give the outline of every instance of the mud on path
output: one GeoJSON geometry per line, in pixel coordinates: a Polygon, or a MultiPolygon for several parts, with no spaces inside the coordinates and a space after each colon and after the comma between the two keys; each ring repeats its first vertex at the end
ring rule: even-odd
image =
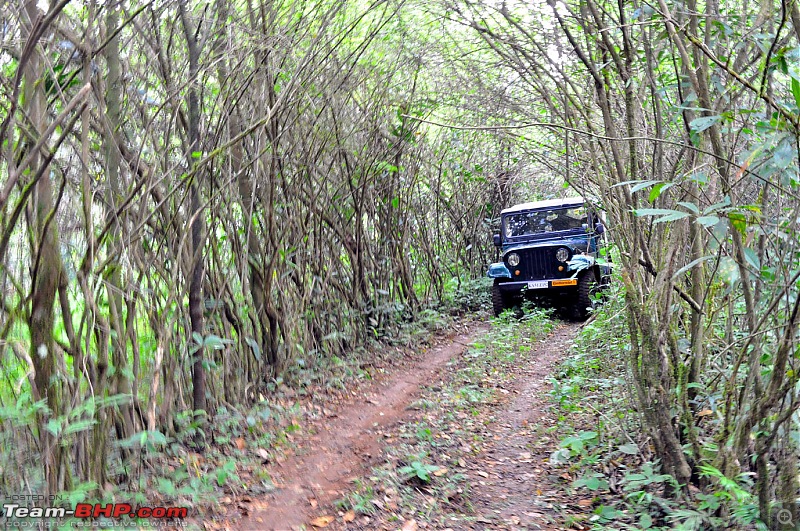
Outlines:
{"type": "Polygon", "coordinates": [[[484,323],[470,323],[469,330],[442,339],[407,367],[396,369],[371,386],[355,400],[346,404],[330,418],[319,422],[313,427],[313,434],[298,444],[299,450],[282,462],[269,465],[267,471],[278,487],[277,491],[248,503],[248,516],[233,523],[234,529],[267,531],[300,529],[335,501],[351,486],[350,481],[368,471],[371,465],[380,460],[382,445],[379,431],[403,420],[407,413],[407,406],[413,402],[421,384],[432,381],[449,360],[465,351],[470,342],[481,336],[489,328],[484,323]]]}
{"type": "Polygon", "coordinates": [[[565,501],[563,493],[556,486],[560,479],[549,467],[549,458],[552,451],[558,448],[558,433],[552,433],[558,421],[556,414],[550,411],[551,401],[548,396],[551,386],[547,380],[557,365],[568,353],[573,340],[582,324],[561,323],[550,336],[541,341],[532,356],[534,362],[517,368],[513,392],[515,396],[496,413],[496,422],[493,426],[494,436],[483,452],[475,457],[475,466],[482,474],[470,473],[473,489],[471,499],[477,519],[470,527],[477,529],[563,529],[559,513],[565,501]]]}

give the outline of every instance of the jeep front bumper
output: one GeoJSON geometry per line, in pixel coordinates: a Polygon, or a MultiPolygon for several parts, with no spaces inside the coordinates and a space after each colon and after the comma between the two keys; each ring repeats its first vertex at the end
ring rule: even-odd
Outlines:
{"type": "Polygon", "coordinates": [[[520,291],[524,289],[531,290],[566,289],[577,288],[578,280],[574,278],[566,279],[553,279],[543,280],[521,281],[511,281],[498,283],[497,285],[501,291],[505,292],[520,291]]]}

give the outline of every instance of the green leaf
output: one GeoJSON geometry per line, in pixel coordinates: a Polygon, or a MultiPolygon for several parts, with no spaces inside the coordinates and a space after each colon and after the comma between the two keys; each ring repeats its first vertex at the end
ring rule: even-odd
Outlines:
{"type": "Polygon", "coordinates": [[[167,478],[159,477],[157,480],[159,493],[169,496],[174,496],[177,492],[174,482],[167,478]]]}
{"type": "Polygon", "coordinates": [[[660,183],[655,185],[651,191],[648,198],[649,202],[652,203],[665,191],[674,185],[674,183],[660,183]]]}
{"type": "Polygon", "coordinates": [[[640,217],[649,216],[657,216],[668,215],[678,211],[673,210],[669,209],[653,208],[645,208],[641,209],[635,209],[634,211],[636,215],[640,217]]]}
{"type": "MultiPolygon", "coordinates": [[[[631,192],[634,193],[649,187],[660,183],[660,181],[654,180],[644,180],[646,181],[639,182],[635,185],[631,187],[631,192]]],[[[623,182],[619,184],[624,184],[623,182]]]]}
{"type": "Polygon", "coordinates": [[[70,434],[88,430],[96,424],[96,420],[92,419],[88,419],[69,424],[64,431],[64,435],[68,435],[70,434]]]}
{"type": "Polygon", "coordinates": [[[224,349],[226,344],[230,344],[233,342],[231,340],[225,339],[213,334],[209,334],[203,341],[203,348],[210,348],[215,350],[219,350],[224,349]]]}
{"type": "Polygon", "coordinates": [[[760,270],[760,261],[756,252],[749,248],[745,248],[744,253],[746,262],[755,270],[760,270]]]}
{"type": "Polygon", "coordinates": [[[250,347],[253,351],[256,360],[261,360],[261,349],[259,343],[253,338],[248,336],[245,337],[245,341],[250,347]]]}
{"type": "Polygon", "coordinates": [[[628,443],[630,444],[621,445],[618,449],[622,452],[629,455],[634,455],[638,453],[639,449],[637,445],[632,443],[628,443]]]}
{"type": "Polygon", "coordinates": [[[773,152],[773,162],[776,167],[780,169],[785,169],[795,161],[795,151],[790,141],[784,139],[780,144],[773,152]]]}
{"type": "Polygon", "coordinates": [[[743,235],[745,234],[747,227],[747,223],[746,218],[743,214],[736,212],[731,212],[728,216],[734,228],[736,229],[743,235]]]}
{"type": "Polygon", "coordinates": [[[696,204],[687,202],[678,202],[677,204],[682,206],[688,210],[695,214],[699,214],[700,213],[700,209],[699,208],[696,204]]]}
{"type": "Polygon", "coordinates": [[[791,80],[791,91],[794,97],[795,102],[799,110],[800,108],[800,82],[796,78],[792,77],[791,80]]]}
{"type": "Polygon", "coordinates": [[[658,223],[678,220],[689,216],[689,213],[675,211],[671,214],[658,219],[654,220],[654,223],[658,223]]]}
{"type": "Polygon", "coordinates": [[[713,116],[706,116],[697,118],[691,121],[689,125],[691,130],[695,132],[695,133],[699,133],[711,127],[723,118],[721,115],[715,115],[713,116]]]}
{"type": "Polygon", "coordinates": [[[197,332],[193,332],[192,334],[192,338],[197,345],[203,345],[203,339],[201,334],[197,332]]]}
{"type": "Polygon", "coordinates": [[[653,523],[652,518],[649,514],[645,513],[640,516],[639,523],[639,525],[641,529],[647,529],[651,528],[653,523]]]}
{"type": "Polygon", "coordinates": [[[57,419],[50,419],[47,423],[46,428],[49,432],[56,436],[60,435],[61,429],[61,422],[57,419]]]}
{"type": "Polygon", "coordinates": [[[708,255],[694,260],[688,264],[681,268],[674,274],[672,278],[675,279],[679,277],[682,274],[691,269],[696,265],[707,260],[715,258],[711,255],[708,255]]]}
{"type": "Polygon", "coordinates": [[[145,430],[134,434],[127,439],[119,441],[115,444],[120,447],[127,448],[143,447],[147,444],[152,447],[165,446],[168,441],[165,435],[158,431],[145,430]]]}
{"type": "Polygon", "coordinates": [[[702,185],[708,184],[708,176],[704,172],[700,172],[693,174],[686,179],[699,184],[704,184],[702,185]]]}
{"type": "Polygon", "coordinates": [[[719,274],[723,281],[730,285],[731,285],[739,279],[739,269],[734,259],[730,257],[723,257],[720,262],[719,269],[719,274]]]}
{"type": "Polygon", "coordinates": [[[696,219],[697,223],[701,224],[702,226],[707,227],[713,226],[719,223],[719,217],[715,216],[701,216],[696,219]]]}
{"type": "Polygon", "coordinates": [[[653,221],[655,223],[673,221],[687,217],[690,215],[688,212],[666,209],[653,208],[653,209],[648,208],[646,209],[635,209],[634,211],[636,215],[641,217],[646,216],[663,216],[653,221]]]}
{"type": "MultiPolygon", "coordinates": [[[[636,180],[625,181],[613,184],[611,187],[612,188],[623,186],[636,184],[637,183],[650,182],[650,181],[638,179],[636,180]]],[[[565,189],[569,187],[568,183],[565,187],[565,189]]]]}
{"type": "Polygon", "coordinates": [[[720,202],[712,205],[703,210],[703,214],[706,215],[731,205],[730,197],[727,196],[720,202]]]}

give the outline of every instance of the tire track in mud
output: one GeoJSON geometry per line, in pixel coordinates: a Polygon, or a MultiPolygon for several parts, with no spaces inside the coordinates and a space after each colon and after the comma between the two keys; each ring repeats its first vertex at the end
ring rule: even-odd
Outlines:
{"type": "Polygon", "coordinates": [[[383,444],[379,431],[403,420],[408,414],[407,409],[419,393],[420,385],[432,381],[451,359],[463,353],[471,342],[483,335],[488,329],[487,323],[468,323],[460,328],[472,328],[441,340],[408,367],[396,369],[368,388],[365,393],[344,406],[331,418],[314,426],[316,433],[299,441],[304,453],[297,452],[281,463],[268,464],[267,471],[279,487],[275,492],[255,500],[249,506],[248,515],[233,524],[235,529],[265,531],[269,530],[286,531],[302,528],[327,505],[339,498],[351,487],[349,480],[363,474],[380,459],[383,444]]]}

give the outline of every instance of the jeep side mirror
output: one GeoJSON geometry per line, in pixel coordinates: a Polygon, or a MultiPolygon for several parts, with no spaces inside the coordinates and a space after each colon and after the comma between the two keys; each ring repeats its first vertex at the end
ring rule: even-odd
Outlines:
{"type": "Polygon", "coordinates": [[[605,228],[603,224],[601,223],[597,223],[595,227],[595,230],[596,234],[601,235],[605,232],[605,228]]]}
{"type": "Polygon", "coordinates": [[[501,237],[499,233],[495,233],[493,236],[493,242],[496,247],[500,247],[501,245],[501,237]]]}

